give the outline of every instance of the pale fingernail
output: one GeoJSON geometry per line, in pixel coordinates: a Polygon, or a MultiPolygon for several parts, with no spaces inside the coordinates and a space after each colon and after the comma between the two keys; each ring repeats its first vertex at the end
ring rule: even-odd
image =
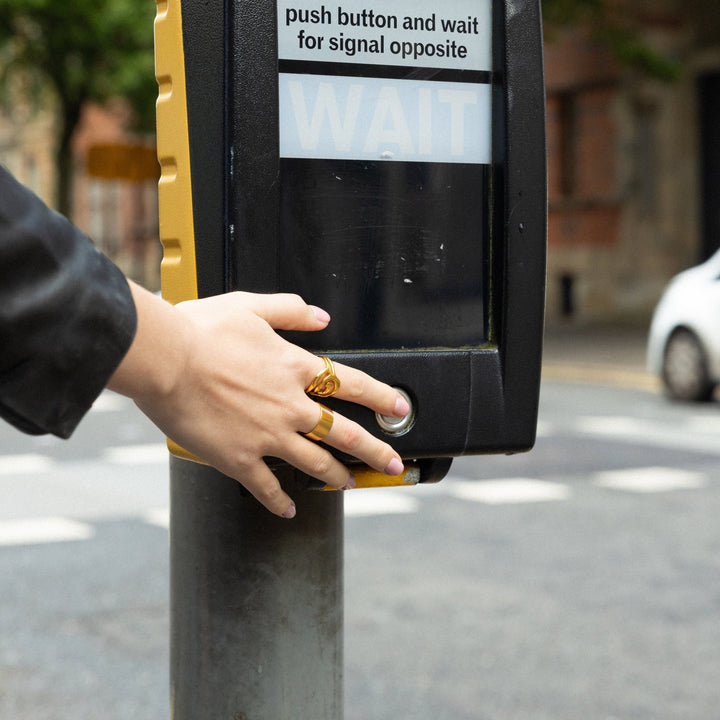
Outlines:
{"type": "Polygon", "coordinates": [[[312,309],[314,315],[318,321],[325,323],[329,323],[330,319],[330,315],[323,309],[313,305],[310,305],[311,311],[312,309]]]}
{"type": "Polygon", "coordinates": [[[403,417],[407,415],[410,411],[410,406],[407,400],[403,396],[398,396],[395,403],[394,410],[394,415],[398,417],[403,417]]]}
{"type": "Polygon", "coordinates": [[[291,504],[287,510],[282,514],[282,517],[286,519],[291,519],[295,517],[296,515],[296,507],[294,503],[291,503],[291,504]]]}
{"type": "Polygon", "coordinates": [[[341,488],[343,491],[348,490],[350,490],[356,487],[356,479],[354,475],[350,475],[350,477],[346,485],[341,488]]]}
{"type": "Polygon", "coordinates": [[[385,474],[394,476],[399,475],[403,472],[404,468],[403,463],[397,458],[393,458],[386,467],[384,471],[385,474]]]}

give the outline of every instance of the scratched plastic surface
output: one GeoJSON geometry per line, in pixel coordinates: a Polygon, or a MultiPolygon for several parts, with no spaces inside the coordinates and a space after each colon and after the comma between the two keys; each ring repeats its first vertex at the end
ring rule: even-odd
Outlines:
{"type": "Polygon", "coordinates": [[[303,339],[317,350],[434,348],[441,347],[478,347],[486,340],[484,296],[489,225],[488,190],[489,165],[307,160],[281,160],[280,208],[281,212],[281,284],[284,290],[296,292],[329,310],[334,320],[326,331],[303,339]]]}

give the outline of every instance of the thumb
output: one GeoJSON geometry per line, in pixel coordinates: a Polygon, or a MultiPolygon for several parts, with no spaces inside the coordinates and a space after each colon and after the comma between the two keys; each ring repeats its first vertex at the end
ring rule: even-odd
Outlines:
{"type": "Polygon", "coordinates": [[[305,331],[316,331],[324,329],[330,321],[330,315],[322,309],[308,304],[298,295],[285,293],[269,294],[241,293],[250,309],[263,319],[274,329],[305,331]]]}

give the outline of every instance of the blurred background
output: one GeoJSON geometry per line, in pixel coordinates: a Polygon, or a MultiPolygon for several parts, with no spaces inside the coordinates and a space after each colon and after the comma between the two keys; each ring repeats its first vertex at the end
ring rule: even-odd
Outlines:
{"type": "MultiPolygon", "coordinates": [[[[720,422],[717,402],[670,402],[644,364],[650,318],[671,276],[709,258],[720,246],[720,5],[716,0],[544,0],[550,213],[546,343],[537,447],[525,456],[461,458],[438,486],[346,493],[346,720],[576,720],[714,718],[720,706],[720,422]]],[[[3,424],[0,434],[0,718],[155,720],[169,716],[168,665],[167,451],[162,437],[128,400],[104,392],[70,443],[22,435],[3,424]]],[[[132,277],[157,290],[161,249],[158,239],[152,32],[155,3],[143,0],[0,0],[0,162],[77,224],[132,277]]],[[[692,297],[689,318],[706,316],[703,333],[720,340],[719,271],[691,276],[690,291],[706,286],[709,295],[692,297]]],[[[673,372],[691,378],[680,389],[708,390],[709,363],[683,332],[673,372]]],[[[664,329],[672,338],[677,315],[666,311],[664,329]]]]}
{"type": "MultiPolygon", "coordinates": [[[[709,257],[720,243],[720,129],[716,119],[720,110],[720,6],[712,0],[545,0],[549,189],[548,327],[602,322],[645,323],[670,276],[709,257]]],[[[159,172],[152,159],[155,85],[153,76],[152,25],[156,5],[150,0],[85,1],[69,4],[56,1],[5,0],[0,6],[0,160],[23,181],[82,228],[131,275],[153,287],[158,284],[158,263],[156,180],[159,172]]]]}

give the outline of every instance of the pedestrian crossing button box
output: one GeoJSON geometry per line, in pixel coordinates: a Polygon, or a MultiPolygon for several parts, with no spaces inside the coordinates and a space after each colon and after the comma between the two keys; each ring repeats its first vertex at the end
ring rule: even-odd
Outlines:
{"type": "Polygon", "coordinates": [[[500,0],[339,0],[167,0],[158,14],[159,150],[161,165],[161,232],[165,250],[163,278],[165,296],[178,300],[236,290],[295,293],[329,311],[333,320],[324,332],[287,335],[311,351],[363,370],[405,392],[414,410],[406,421],[378,417],[365,408],[335,400],[337,408],[389,442],[407,459],[446,458],[478,453],[516,452],[529,449],[535,441],[541,357],[546,247],[546,187],[543,66],[539,2],[500,0]]]}

